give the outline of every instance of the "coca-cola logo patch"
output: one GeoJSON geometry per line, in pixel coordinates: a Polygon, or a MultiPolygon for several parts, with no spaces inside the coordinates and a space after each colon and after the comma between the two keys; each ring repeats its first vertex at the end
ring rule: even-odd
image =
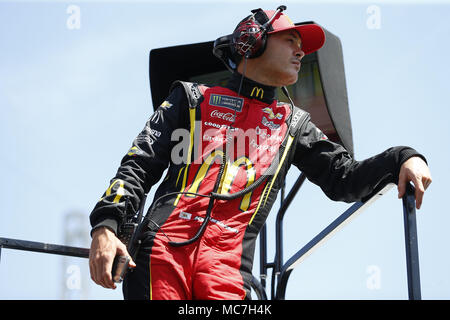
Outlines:
{"type": "Polygon", "coordinates": [[[218,118],[227,121],[232,122],[235,120],[235,116],[234,113],[228,112],[222,112],[217,110],[213,110],[210,115],[210,116],[214,118],[218,118]]]}

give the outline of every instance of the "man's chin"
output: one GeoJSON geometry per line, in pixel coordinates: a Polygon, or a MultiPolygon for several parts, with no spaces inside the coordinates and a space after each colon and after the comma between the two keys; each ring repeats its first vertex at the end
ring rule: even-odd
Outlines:
{"type": "Polygon", "coordinates": [[[297,74],[293,75],[288,78],[286,78],[286,82],[285,86],[291,85],[296,83],[298,80],[298,73],[295,73],[297,74]]]}

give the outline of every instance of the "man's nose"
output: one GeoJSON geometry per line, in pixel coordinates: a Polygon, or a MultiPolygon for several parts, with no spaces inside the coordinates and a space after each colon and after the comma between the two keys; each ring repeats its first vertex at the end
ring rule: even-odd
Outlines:
{"type": "Polygon", "coordinates": [[[301,60],[305,55],[304,51],[300,49],[298,51],[297,49],[296,56],[298,59],[299,60],[301,60]]]}

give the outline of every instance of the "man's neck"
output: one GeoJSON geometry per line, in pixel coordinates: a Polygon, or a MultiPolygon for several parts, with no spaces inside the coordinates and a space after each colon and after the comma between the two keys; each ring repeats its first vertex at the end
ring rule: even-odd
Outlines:
{"type": "Polygon", "coordinates": [[[261,64],[255,59],[249,59],[240,63],[237,69],[237,72],[245,75],[245,77],[263,85],[267,86],[276,87],[281,87],[285,85],[277,81],[278,77],[272,75],[267,73],[265,69],[261,68],[261,64]]]}
{"type": "Polygon", "coordinates": [[[243,96],[259,100],[269,104],[273,102],[276,97],[276,87],[265,85],[248,78],[249,77],[242,77],[242,74],[235,72],[230,78],[228,82],[226,87],[234,91],[239,93],[243,96]],[[240,85],[242,80],[242,86],[240,85]]]}

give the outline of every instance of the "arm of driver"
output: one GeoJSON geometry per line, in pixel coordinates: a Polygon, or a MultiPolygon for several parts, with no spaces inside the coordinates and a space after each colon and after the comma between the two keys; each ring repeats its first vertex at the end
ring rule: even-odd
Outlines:
{"type": "MultiPolygon", "coordinates": [[[[93,231],[91,246],[89,254],[89,263],[91,278],[95,283],[106,288],[116,289],[116,286],[112,279],[112,266],[115,256],[118,255],[129,256],[129,255],[125,246],[116,236],[111,230],[105,227],[101,227],[93,231]]],[[[129,265],[132,267],[136,267],[135,263],[131,260],[129,265]]]]}
{"type": "Polygon", "coordinates": [[[425,191],[432,182],[430,171],[427,165],[423,159],[419,157],[412,157],[403,163],[401,167],[399,175],[398,188],[398,198],[402,198],[406,191],[406,184],[411,181],[415,187],[415,192],[416,208],[420,209],[425,191]]]}

